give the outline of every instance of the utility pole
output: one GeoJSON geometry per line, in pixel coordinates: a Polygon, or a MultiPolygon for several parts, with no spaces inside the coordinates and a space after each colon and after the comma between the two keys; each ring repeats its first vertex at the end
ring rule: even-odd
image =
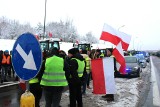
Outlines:
{"type": "Polygon", "coordinates": [[[46,30],[45,26],[46,22],[46,10],[47,0],[45,0],[45,10],[44,19],[44,23],[43,36],[43,40],[45,35],[46,30]]]}
{"type": "Polygon", "coordinates": [[[121,28],[125,26],[126,25],[123,25],[119,27],[118,30],[119,32],[120,28],[121,28]]]}

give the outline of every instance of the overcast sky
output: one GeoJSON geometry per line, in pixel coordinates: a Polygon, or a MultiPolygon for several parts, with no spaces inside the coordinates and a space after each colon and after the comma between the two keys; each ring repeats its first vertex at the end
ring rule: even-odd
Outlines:
{"type": "MultiPolygon", "coordinates": [[[[114,28],[129,34],[132,35],[132,40],[131,40],[129,49],[148,50],[156,50],[160,49],[160,30],[157,28],[160,28],[160,14],[159,12],[160,8],[159,3],[160,5],[160,0],[47,0],[47,15],[46,22],[57,21],[61,20],[65,21],[67,19],[73,20],[73,25],[77,28],[79,35],[84,35],[90,31],[99,39],[101,34],[104,23],[108,24],[114,28]]],[[[44,16],[45,0],[0,0],[0,17],[5,16],[6,18],[18,20],[21,24],[29,22],[33,27],[37,25],[38,22],[44,23],[44,16]]]]}

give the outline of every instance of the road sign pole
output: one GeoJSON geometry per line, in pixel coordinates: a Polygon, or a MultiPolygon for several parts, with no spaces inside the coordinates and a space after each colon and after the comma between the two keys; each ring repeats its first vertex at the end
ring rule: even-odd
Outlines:
{"type": "Polygon", "coordinates": [[[33,78],[37,75],[40,70],[42,62],[42,53],[41,48],[39,43],[33,34],[29,33],[25,33],[21,35],[20,35],[16,41],[13,47],[12,56],[12,63],[14,70],[16,73],[20,78],[21,79],[26,81],[26,89],[25,93],[22,94],[20,100],[20,107],[35,107],[35,98],[33,94],[29,91],[29,80],[33,78]]]}
{"type": "Polygon", "coordinates": [[[30,91],[29,88],[29,81],[26,81],[26,90],[30,91]]]}

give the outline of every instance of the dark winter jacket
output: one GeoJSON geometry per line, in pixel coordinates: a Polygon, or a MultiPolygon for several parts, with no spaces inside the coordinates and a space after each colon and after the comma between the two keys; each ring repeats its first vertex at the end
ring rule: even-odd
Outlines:
{"type": "MultiPolygon", "coordinates": [[[[78,64],[77,60],[76,59],[78,59],[81,61],[85,61],[84,60],[83,56],[78,53],[74,55],[70,58],[70,59],[68,63],[69,63],[70,72],[71,78],[69,78],[68,82],[71,84],[81,84],[83,80],[83,77],[80,78],[78,75],[78,71],[77,73],[78,68],[78,64]],[[77,58],[75,59],[71,59],[73,58],[77,58]]],[[[85,67],[84,70],[85,72],[85,67]]]]}

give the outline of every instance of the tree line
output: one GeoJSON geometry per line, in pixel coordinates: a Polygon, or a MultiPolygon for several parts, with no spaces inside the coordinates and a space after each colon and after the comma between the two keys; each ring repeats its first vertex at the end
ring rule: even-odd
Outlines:
{"type": "Polygon", "coordinates": [[[41,37],[47,37],[51,36],[55,38],[59,38],[63,41],[65,42],[69,42],[84,41],[90,43],[98,43],[98,39],[91,33],[93,32],[89,32],[84,35],[79,35],[77,30],[75,26],[73,25],[73,21],[69,20],[64,21],[60,20],[59,22],[50,22],[45,25],[45,34],[44,31],[44,25],[42,23],[38,23],[36,27],[33,27],[29,24],[31,23],[21,24],[20,24],[18,20],[12,20],[5,17],[0,17],[0,39],[17,39],[20,35],[24,33],[29,32],[33,34],[37,35],[41,37]]]}

